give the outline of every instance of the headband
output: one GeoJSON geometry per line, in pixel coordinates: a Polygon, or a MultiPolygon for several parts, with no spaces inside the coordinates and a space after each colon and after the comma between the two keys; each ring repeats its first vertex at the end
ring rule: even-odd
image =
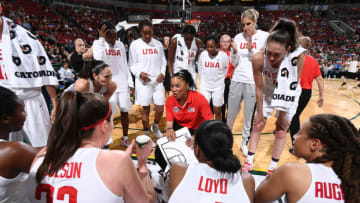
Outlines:
{"type": "Polygon", "coordinates": [[[95,127],[101,123],[108,118],[111,112],[111,106],[109,103],[109,110],[106,116],[102,119],[96,123],[89,126],[83,127],[79,129],[81,130],[87,130],[91,129],[95,127]]]}

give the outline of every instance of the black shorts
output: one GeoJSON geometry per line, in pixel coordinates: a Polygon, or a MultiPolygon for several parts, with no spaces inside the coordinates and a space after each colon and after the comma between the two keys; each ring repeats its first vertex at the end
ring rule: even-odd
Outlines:
{"type": "Polygon", "coordinates": [[[360,77],[360,72],[356,72],[356,73],[345,71],[347,72],[343,72],[343,74],[346,78],[351,79],[357,79],[358,82],[360,80],[359,75],[360,77]]]}

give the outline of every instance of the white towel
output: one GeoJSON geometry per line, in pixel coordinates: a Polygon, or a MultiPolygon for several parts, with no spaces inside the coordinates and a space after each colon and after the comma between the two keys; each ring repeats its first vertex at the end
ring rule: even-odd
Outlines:
{"type": "Polygon", "coordinates": [[[277,77],[277,84],[274,90],[271,103],[271,106],[281,111],[288,112],[289,109],[295,105],[298,106],[298,99],[301,93],[300,82],[296,80],[298,75],[297,68],[297,62],[298,56],[307,50],[299,46],[295,51],[286,55],[280,65],[277,77]]]}
{"type": "Polygon", "coordinates": [[[4,26],[2,37],[3,55],[4,64],[3,71],[7,75],[7,80],[1,80],[0,85],[15,88],[27,88],[40,87],[44,85],[58,85],[58,81],[54,70],[42,45],[35,36],[24,28],[16,24],[11,20],[5,17],[2,17],[4,26]]]}

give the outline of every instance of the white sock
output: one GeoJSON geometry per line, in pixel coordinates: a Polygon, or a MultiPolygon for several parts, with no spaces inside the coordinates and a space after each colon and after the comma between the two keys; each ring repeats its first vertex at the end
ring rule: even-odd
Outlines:
{"type": "Polygon", "coordinates": [[[271,160],[271,162],[269,168],[270,169],[272,170],[277,168],[278,162],[278,161],[271,160]]]}
{"type": "Polygon", "coordinates": [[[251,163],[249,164],[253,164],[254,155],[256,154],[250,155],[248,153],[246,162],[251,163]]]}

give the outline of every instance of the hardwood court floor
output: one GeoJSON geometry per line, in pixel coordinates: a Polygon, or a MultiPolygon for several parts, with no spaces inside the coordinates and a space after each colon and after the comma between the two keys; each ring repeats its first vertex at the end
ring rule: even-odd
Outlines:
{"type": "MultiPolygon", "coordinates": [[[[324,107],[320,108],[316,104],[319,94],[318,88],[316,83],[314,80],[312,95],[311,99],[300,117],[301,122],[302,122],[309,118],[311,115],[323,113],[329,113],[341,115],[351,120],[356,127],[360,129],[360,88],[353,89],[355,82],[350,80],[347,81],[347,85],[340,87],[341,81],[338,79],[325,79],[324,107]]],[[[272,152],[274,137],[272,133],[274,129],[275,118],[273,117],[268,120],[259,142],[256,152],[254,162],[254,169],[261,170],[266,170],[270,162],[272,152]]],[[[141,113],[141,107],[134,104],[129,114],[129,138],[132,139],[138,135],[145,134],[142,130],[141,113]]],[[[233,151],[240,159],[242,164],[246,160],[239,148],[241,144],[241,135],[243,112],[241,111],[236,119],[233,130],[234,136],[234,142],[233,151]]],[[[119,149],[124,150],[125,148],[121,146],[122,129],[121,128],[120,115],[119,113],[114,116],[114,128],[112,135],[114,142],[111,146],[112,149],[119,149]]],[[[287,151],[291,146],[291,141],[290,136],[288,133],[286,145],[280,160],[280,165],[287,162],[304,162],[304,161],[296,158],[287,151]]],[[[163,132],[165,128],[165,111],[163,117],[160,123],[160,128],[163,132]]],[[[154,112],[151,110],[150,119],[150,124],[153,122],[154,112]]]]}

